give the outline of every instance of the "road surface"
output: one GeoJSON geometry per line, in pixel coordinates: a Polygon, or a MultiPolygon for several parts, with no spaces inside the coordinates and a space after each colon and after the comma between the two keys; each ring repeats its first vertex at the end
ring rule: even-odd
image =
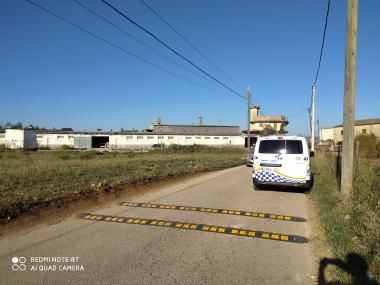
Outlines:
{"type": "MultiPolygon", "coordinates": [[[[253,237],[229,234],[220,234],[216,232],[178,228],[81,219],[75,216],[58,224],[41,227],[28,233],[0,237],[0,275],[2,284],[180,284],[314,284],[313,278],[316,274],[314,258],[309,243],[297,243],[253,237]]],[[[133,197],[130,201],[159,204],[224,209],[289,215],[308,219],[306,206],[307,195],[294,192],[266,191],[253,191],[249,167],[237,167],[208,174],[177,183],[159,190],[133,197]]],[[[183,222],[196,225],[203,224],[239,228],[257,231],[295,235],[307,238],[311,235],[309,222],[297,222],[208,212],[121,206],[115,200],[115,206],[98,210],[92,214],[100,215],[183,222]]]]}

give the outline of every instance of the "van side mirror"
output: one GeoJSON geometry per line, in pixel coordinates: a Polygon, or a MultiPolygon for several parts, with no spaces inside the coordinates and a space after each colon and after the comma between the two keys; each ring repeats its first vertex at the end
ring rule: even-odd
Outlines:
{"type": "Polygon", "coordinates": [[[309,155],[310,157],[314,157],[315,156],[315,152],[314,151],[310,151],[309,155]]]}

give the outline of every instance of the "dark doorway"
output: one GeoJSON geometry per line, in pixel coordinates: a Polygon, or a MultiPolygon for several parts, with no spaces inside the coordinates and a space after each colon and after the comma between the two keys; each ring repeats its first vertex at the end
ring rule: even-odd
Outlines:
{"type": "Polygon", "coordinates": [[[109,140],[109,136],[93,136],[92,139],[92,148],[104,148],[108,147],[109,140]]]}

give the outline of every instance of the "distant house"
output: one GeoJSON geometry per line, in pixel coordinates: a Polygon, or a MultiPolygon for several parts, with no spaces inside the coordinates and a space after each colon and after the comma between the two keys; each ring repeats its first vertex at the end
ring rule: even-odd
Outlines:
{"type": "Polygon", "coordinates": [[[288,121],[286,117],[281,115],[267,116],[260,116],[259,113],[260,106],[256,105],[250,108],[250,129],[251,133],[255,133],[258,134],[262,131],[263,131],[266,126],[268,126],[272,128],[276,131],[278,132],[282,131],[282,130],[286,132],[284,127],[288,125],[288,121]]]}
{"type": "MultiPolygon", "coordinates": [[[[336,126],[321,127],[319,131],[319,144],[323,144],[330,143],[338,144],[342,142],[343,134],[343,125],[334,125],[336,126]]],[[[354,127],[355,136],[362,134],[374,134],[380,140],[380,118],[372,118],[374,119],[356,120],[355,123],[355,129],[354,127]]]]}

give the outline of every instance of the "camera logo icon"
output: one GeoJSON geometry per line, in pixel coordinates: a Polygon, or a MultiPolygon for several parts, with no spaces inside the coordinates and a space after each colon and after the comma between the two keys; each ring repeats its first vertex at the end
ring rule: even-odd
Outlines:
{"type": "Polygon", "coordinates": [[[25,266],[26,258],[24,257],[12,257],[12,270],[15,271],[25,271],[26,269],[26,264],[25,266]]]}

